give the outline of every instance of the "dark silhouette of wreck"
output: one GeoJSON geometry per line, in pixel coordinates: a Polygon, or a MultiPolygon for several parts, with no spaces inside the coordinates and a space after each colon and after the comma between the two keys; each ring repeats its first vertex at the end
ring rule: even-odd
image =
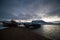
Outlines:
{"type": "MultiPolygon", "coordinates": [[[[19,23],[20,26],[22,24],[27,28],[35,29],[41,27],[41,24],[34,23],[30,22],[32,23],[19,23]]],[[[8,27],[18,27],[18,25],[16,21],[12,20],[10,21],[12,22],[2,22],[3,24],[3,26],[8,27]]]]}
{"type": "Polygon", "coordinates": [[[13,20],[10,21],[12,22],[2,22],[3,24],[3,26],[8,27],[17,27],[19,25],[13,20]]]}

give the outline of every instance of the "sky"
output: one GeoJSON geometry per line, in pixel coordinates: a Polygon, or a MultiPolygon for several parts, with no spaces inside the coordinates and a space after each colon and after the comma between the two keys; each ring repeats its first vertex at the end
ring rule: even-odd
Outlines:
{"type": "Polygon", "coordinates": [[[0,20],[10,19],[14,19],[27,20],[38,20],[51,21],[60,21],[60,0],[0,0],[0,20]]]}

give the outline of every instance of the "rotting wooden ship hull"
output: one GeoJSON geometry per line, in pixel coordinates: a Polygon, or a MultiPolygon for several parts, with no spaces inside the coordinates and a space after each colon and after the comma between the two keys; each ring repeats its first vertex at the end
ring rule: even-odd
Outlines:
{"type": "MultiPolygon", "coordinates": [[[[22,24],[26,27],[24,28],[36,29],[41,27],[41,24],[36,24],[32,23],[28,24],[24,23],[22,24]]],[[[18,27],[18,24],[15,22],[10,23],[4,22],[3,21],[3,26],[6,27],[18,27]]],[[[20,25],[21,25],[21,24],[20,23],[20,25]]]]}
{"type": "Polygon", "coordinates": [[[17,23],[11,23],[3,22],[3,26],[6,27],[18,27],[17,23]]]}
{"type": "Polygon", "coordinates": [[[28,24],[30,23],[26,24],[28,23],[23,23],[23,24],[26,28],[35,29],[36,29],[41,27],[41,24],[36,24],[32,23],[28,24]]]}

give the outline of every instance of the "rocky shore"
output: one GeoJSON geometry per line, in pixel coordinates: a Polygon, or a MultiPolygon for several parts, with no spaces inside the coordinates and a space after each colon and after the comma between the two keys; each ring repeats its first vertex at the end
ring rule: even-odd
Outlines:
{"type": "Polygon", "coordinates": [[[47,38],[46,38],[33,32],[32,31],[31,29],[25,28],[12,27],[11,28],[3,29],[5,30],[0,30],[0,40],[52,40],[47,38]]]}

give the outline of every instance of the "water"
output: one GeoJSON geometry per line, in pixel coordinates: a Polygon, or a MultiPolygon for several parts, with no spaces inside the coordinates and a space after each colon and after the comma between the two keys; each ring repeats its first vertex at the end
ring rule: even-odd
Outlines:
{"type": "Polygon", "coordinates": [[[8,27],[3,27],[0,23],[0,30],[2,30],[8,27]]]}
{"type": "Polygon", "coordinates": [[[48,38],[55,40],[60,40],[60,25],[43,25],[41,28],[33,30],[35,32],[48,38]]]}
{"type": "MultiPolygon", "coordinates": [[[[48,38],[55,40],[60,40],[60,25],[42,25],[42,27],[38,29],[32,30],[35,32],[38,34],[39,34],[48,38]]],[[[1,24],[0,26],[0,30],[4,29],[5,28],[7,27],[3,27],[1,24]]]]}

